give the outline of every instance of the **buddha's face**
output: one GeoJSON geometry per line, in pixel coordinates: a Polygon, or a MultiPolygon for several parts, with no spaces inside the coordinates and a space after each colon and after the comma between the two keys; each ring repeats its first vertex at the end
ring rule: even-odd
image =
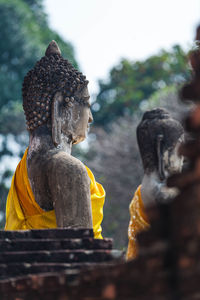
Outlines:
{"type": "Polygon", "coordinates": [[[84,87],[82,91],[78,91],[74,94],[74,98],[76,98],[80,100],[80,104],[76,101],[74,102],[72,107],[70,108],[65,108],[63,112],[63,115],[61,129],[63,134],[70,135],[72,140],[72,144],[77,144],[84,140],[86,138],[89,126],[89,125],[93,120],[93,119],[90,107],[90,100],[89,102],[90,97],[89,92],[87,87],[84,87]],[[84,100],[84,105],[83,103],[84,100]]]}
{"type": "Polygon", "coordinates": [[[183,163],[184,157],[179,154],[179,149],[184,139],[184,136],[181,136],[174,148],[170,151],[165,151],[164,154],[164,169],[165,177],[167,178],[172,174],[181,172],[183,165],[183,163]]]}
{"type": "Polygon", "coordinates": [[[156,201],[158,203],[165,203],[169,201],[178,195],[178,190],[175,188],[169,188],[166,182],[168,177],[175,173],[181,172],[183,164],[183,157],[179,153],[179,148],[184,138],[183,135],[177,142],[175,146],[171,149],[165,150],[162,160],[163,167],[164,179],[162,179],[158,171],[154,171],[146,174],[143,179],[141,192],[143,201],[145,205],[152,203],[152,201],[156,201]]]}

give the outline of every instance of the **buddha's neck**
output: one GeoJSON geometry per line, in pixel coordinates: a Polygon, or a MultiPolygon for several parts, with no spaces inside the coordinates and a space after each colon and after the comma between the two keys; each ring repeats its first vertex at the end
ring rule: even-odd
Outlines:
{"type": "Polygon", "coordinates": [[[63,151],[69,153],[67,154],[71,154],[72,148],[72,143],[70,139],[68,137],[61,134],[61,140],[59,146],[57,148],[63,151]]]}
{"type": "Polygon", "coordinates": [[[29,144],[29,154],[31,155],[32,152],[41,151],[47,151],[51,150],[58,149],[65,152],[69,154],[71,154],[72,143],[71,142],[65,135],[61,136],[61,140],[60,144],[56,147],[53,142],[51,132],[45,131],[47,130],[40,131],[36,130],[30,135],[29,144]]]}
{"type": "Polygon", "coordinates": [[[154,201],[155,195],[155,188],[157,189],[161,183],[160,182],[158,175],[156,171],[153,171],[153,172],[146,174],[144,174],[141,185],[141,195],[143,202],[145,206],[149,204],[153,201],[154,201]]]}

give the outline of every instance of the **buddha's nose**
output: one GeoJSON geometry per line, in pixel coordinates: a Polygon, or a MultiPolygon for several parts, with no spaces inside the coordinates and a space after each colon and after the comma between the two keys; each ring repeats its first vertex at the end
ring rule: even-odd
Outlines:
{"type": "Polygon", "coordinates": [[[91,110],[89,112],[89,118],[88,123],[92,123],[93,121],[93,116],[91,110]]]}

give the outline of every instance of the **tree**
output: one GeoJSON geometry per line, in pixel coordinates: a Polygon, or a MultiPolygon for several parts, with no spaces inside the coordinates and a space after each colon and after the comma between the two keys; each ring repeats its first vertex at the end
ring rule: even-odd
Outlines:
{"type": "Polygon", "coordinates": [[[132,62],[128,60],[124,59],[110,71],[110,77],[108,82],[99,81],[99,85],[100,91],[97,96],[97,99],[92,106],[95,124],[99,126],[105,126],[120,116],[129,115],[138,110],[141,101],[148,99],[153,93],[166,86],[176,83],[181,83],[190,76],[189,68],[187,66],[187,58],[185,53],[180,46],[176,45],[168,52],[163,50],[157,55],[152,56],[143,61],[138,61],[132,62]]]}
{"type": "Polygon", "coordinates": [[[64,56],[66,56],[76,67],[77,65],[75,60],[72,46],[68,43],[64,42],[58,34],[49,29],[45,14],[42,10],[42,4],[38,5],[39,1],[5,0],[0,0],[0,34],[1,38],[0,51],[0,108],[1,108],[8,103],[18,101],[21,99],[21,89],[23,78],[27,72],[44,53],[48,44],[52,39],[56,39],[60,46],[64,56]]]}

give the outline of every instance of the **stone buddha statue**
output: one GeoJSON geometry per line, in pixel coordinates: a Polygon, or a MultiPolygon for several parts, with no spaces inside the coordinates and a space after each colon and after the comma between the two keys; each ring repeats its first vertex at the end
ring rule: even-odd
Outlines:
{"type": "Polygon", "coordinates": [[[182,170],[183,162],[183,156],[180,156],[178,152],[180,145],[184,140],[184,130],[181,124],[177,120],[173,119],[167,111],[161,108],[157,108],[146,112],[137,128],[137,138],[141,157],[143,162],[144,174],[141,189],[141,194],[144,204],[148,205],[155,201],[158,203],[162,203],[166,201],[169,201],[177,195],[177,190],[166,187],[166,181],[169,176],[182,170]]]}
{"type": "Polygon", "coordinates": [[[137,254],[137,245],[136,236],[140,231],[148,229],[150,225],[147,217],[145,213],[145,208],[155,203],[165,203],[172,200],[177,195],[178,191],[173,188],[168,188],[166,182],[169,176],[175,173],[181,172],[183,164],[183,156],[180,156],[178,152],[180,144],[184,141],[184,130],[180,122],[172,118],[166,110],[159,108],[157,108],[150,111],[145,112],[142,119],[137,128],[137,138],[141,157],[143,162],[144,174],[141,185],[137,189],[129,207],[130,213],[130,220],[128,232],[129,242],[127,253],[127,259],[135,258],[137,254]]]}
{"type": "Polygon", "coordinates": [[[6,229],[24,229],[66,227],[93,228],[97,238],[101,238],[101,223],[103,216],[103,206],[105,194],[102,186],[96,182],[91,171],[77,159],[71,155],[72,144],[77,144],[85,139],[89,125],[93,120],[90,108],[88,82],[83,74],[77,70],[66,60],[62,56],[59,48],[54,40],[49,45],[45,54],[27,74],[24,79],[23,88],[23,106],[26,118],[27,129],[30,135],[29,146],[16,170],[8,197],[6,213],[6,229]],[[15,215],[10,211],[15,211],[15,215]]]}

